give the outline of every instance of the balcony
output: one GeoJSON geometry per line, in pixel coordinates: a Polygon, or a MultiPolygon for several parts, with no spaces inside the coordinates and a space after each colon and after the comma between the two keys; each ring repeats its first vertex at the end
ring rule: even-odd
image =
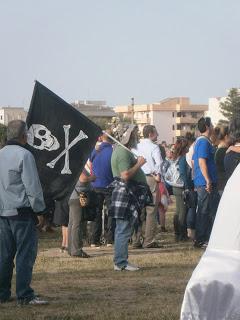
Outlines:
{"type": "Polygon", "coordinates": [[[186,117],[176,117],[176,124],[196,124],[199,118],[195,118],[188,116],[186,117]]]}
{"type": "Polygon", "coordinates": [[[187,132],[191,132],[192,131],[189,127],[188,129],[175,130],[175,136],[178,137],[184,137],[185,136],[187,132]]]}
{"type": "Polygon", "coordinates": [[[139,118],[134,118],[134,120],[135,120],[137,124],[150,124],[151,122],[150,118],[148,117],[137,117],[139,118]]]}

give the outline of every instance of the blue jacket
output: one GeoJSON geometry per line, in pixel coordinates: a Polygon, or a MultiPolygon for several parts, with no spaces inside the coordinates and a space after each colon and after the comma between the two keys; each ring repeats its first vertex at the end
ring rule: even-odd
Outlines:
{"type": "Polygon", "coordinates": [[[7,145],[0,150],[0,216],[4,216],[9,217],[18,215],[17,208],[30,207],[37,213],[43,211],[45,208],[45,204],[41,185],[38,174],[34,156],[27,150],[16,143],[15,145],[7,145]]]}
{"type": "Polygon", "coordinates": [[[113,180],[113,178],[111,166],[111,158],[113,150],[112,146],[110,143],[106,142],[102,142],[99,148],[99,150],[94,150],[91,155],[90,160],[92,163],[92,171],[95,176],[96,176],[96,181],[92,182],[92,186],[95,188],[106,188],[113,180]]]}

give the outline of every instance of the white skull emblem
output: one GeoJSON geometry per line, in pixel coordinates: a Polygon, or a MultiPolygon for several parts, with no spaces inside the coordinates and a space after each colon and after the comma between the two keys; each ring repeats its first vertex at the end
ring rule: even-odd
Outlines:
{"type": "Polygon", "coordinates": [[[28,144],[35,148],[35,149],[51,151],[56,150],[60,147],[60,145],[57,139],[54,135],[52,135],[51,131],[46,128],[45,126],[38,124],[34,124],[29,128],[28,133],[28,144]],[[40,144],[36,143],[35,139],[37,139],[37,140],[40,144]]]}

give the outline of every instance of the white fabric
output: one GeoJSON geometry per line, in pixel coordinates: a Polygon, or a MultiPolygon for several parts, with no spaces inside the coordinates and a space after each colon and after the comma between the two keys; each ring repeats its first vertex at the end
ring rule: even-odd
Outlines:
{"type": "Polygon", "coordinates": [[[220,202],[209,243],[207,249],[193,273],[186,288],[181,313],[181,320],[239,320],[240,318],[240,200],[240,165],[238,165],[226,186],[220,202]]]}
{"type": "Polygon", "coordinates": [[[141,168],[145,174],[150,174],[154,173],[157,174],[161,174],[161,165],[163,161],[161,155],[159,146],[154,143],[149,139],[144,139],[140,141],[140,142],[137,146],[137,155],[142,156],[146,159],[146,163],[141,168]]]}
{"type": "Polygon", "coordinates": [[[194,149],[194,142],[190,147],[188,153],[186,155],[186,159],[187,163],[191,169],[192,167],[192,160],[194,149]]]}

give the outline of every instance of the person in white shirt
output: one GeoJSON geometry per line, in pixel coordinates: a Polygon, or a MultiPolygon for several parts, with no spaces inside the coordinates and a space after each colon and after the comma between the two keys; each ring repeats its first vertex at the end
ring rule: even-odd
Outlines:
{"type": "Polygon", "coordinates": [[[157,220],[158,204],[157,199],[158,187],[158,183],[161,179],[161,169],[162,159],[159,146],[153,142],[157,141],[158,134],[155,126],[151,125],[146,125],[143,129],[143,135],[144,139],[137,145],[137,154],[144,157],[146,159],[146,163],[141,167],[146,176],[147,182],[149,186],[153,196],[154,206],[146,206],[146,224],[144,242],[144,248],[155,248],[159,247],[158,243],[154,239],[156,233],[157,227],[157,220]]]}

